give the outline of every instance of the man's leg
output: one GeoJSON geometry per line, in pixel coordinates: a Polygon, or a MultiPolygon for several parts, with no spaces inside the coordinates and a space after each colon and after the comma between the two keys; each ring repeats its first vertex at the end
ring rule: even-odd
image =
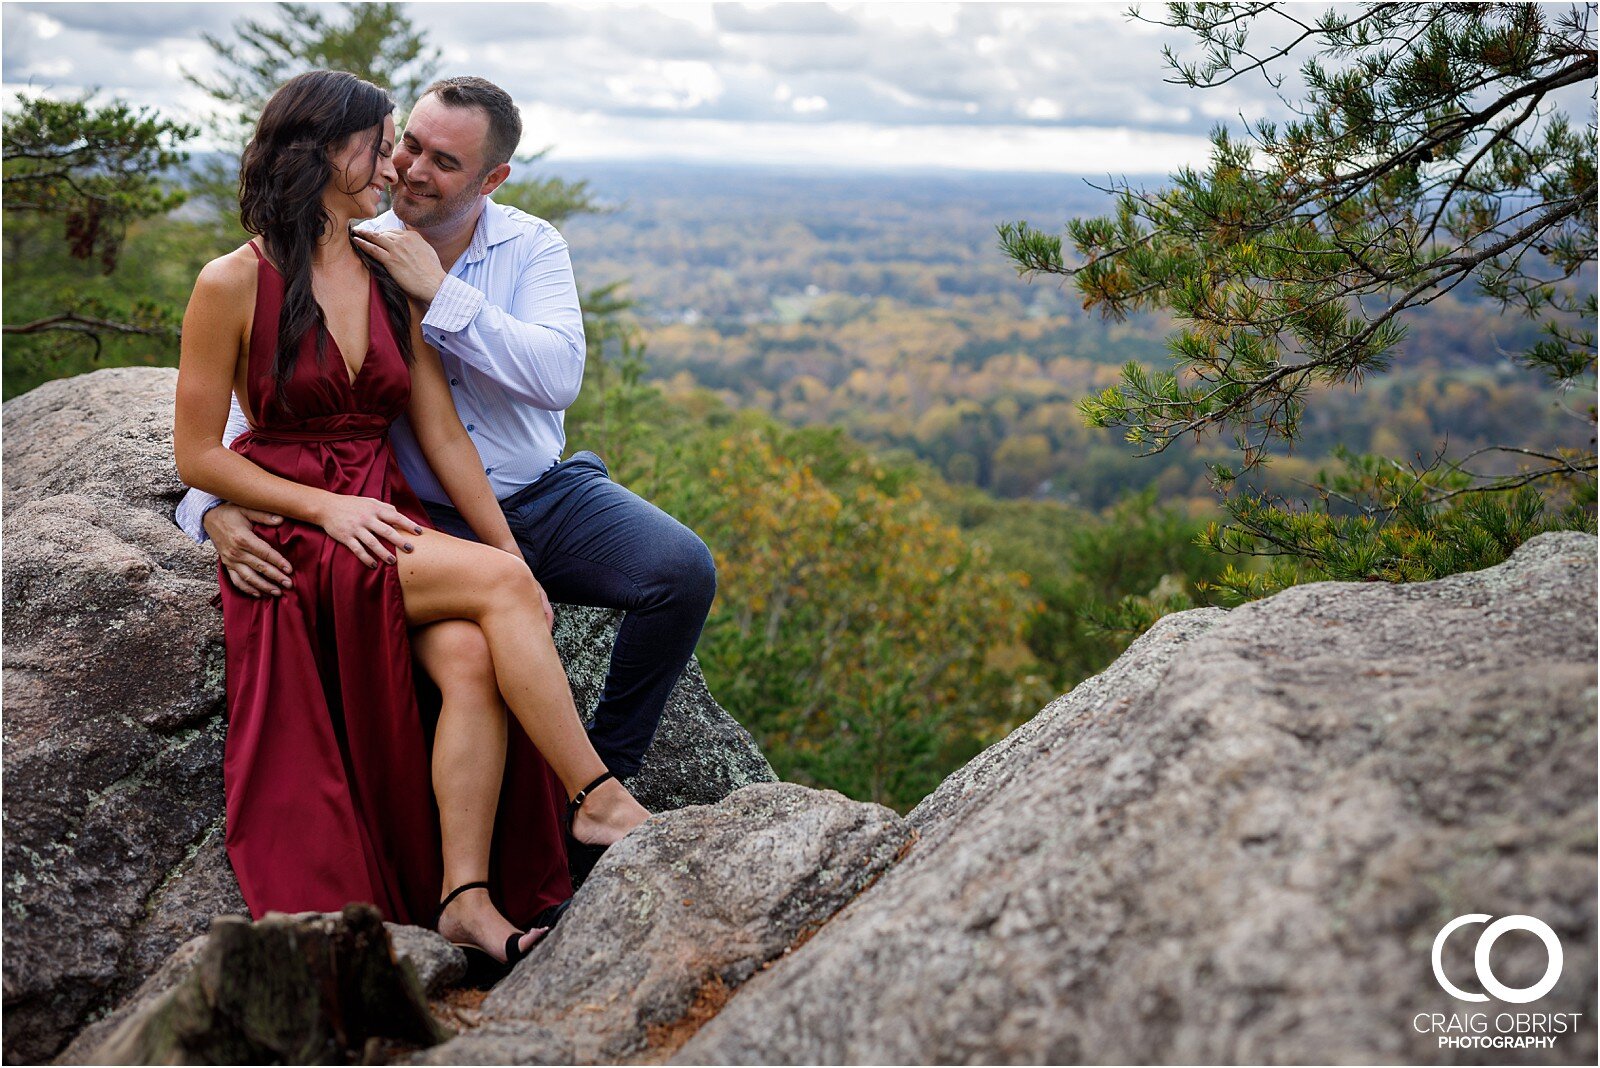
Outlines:
{"type": "MultiPolygon", "coordinates": [[[[637,773],[669,696],[694,649],[715,594],[715,568],[710,553],[698,536],[669,515],[609,479],[603,464],[593,453],[580,452],[504,502],[511,527],[537,579],[554,602],[622,609],[626,614],[618,632],[591,735],[592,745],[610,770],[624,778],[637,773]]],[[[429,512],[441,528],[455,534],[464,527],[458,516],[430,505],[429,512]]]]}

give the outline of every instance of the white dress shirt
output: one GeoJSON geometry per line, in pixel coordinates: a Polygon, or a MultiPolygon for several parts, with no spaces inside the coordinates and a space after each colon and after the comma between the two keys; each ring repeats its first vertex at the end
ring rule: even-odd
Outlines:
{"type": "MultiPolygon", "coordinates": [[[[577,290],[566,243],[551,223],[488,199],[466,251],[451,268],[421,323],[424,338],[439,351],[458,414],[477,448],[493,491],[501,500],[534,481],[558,461],[565,446],[564,412],[578,396],[585,363],[585,340],[577,290]]],[[[408,420],[403,415],[393,426],[389,438],[404,476],[422,500],[442,504],[450,501],[421,453],[408,420]]],[[[192,488],[177,508],[177,522],[195,541],[204,541],[203,515],[221,500],[192,488]]],[[[226,446],[248,426],[235,397],[223,441],[226,446]]],[[[370,223],[372,229],[397,230],[404,226],[391,210],[370,223]]]]}

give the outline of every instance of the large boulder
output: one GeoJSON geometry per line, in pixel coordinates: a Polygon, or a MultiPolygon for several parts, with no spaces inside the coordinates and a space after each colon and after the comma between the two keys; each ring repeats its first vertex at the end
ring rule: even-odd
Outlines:
{"type": "Polygon", "coordinates": [[[910,845],[914,834],[904,820],[886,808],[791,784],[746,786],[715,806],[695,806],[654,817],[605,854],[559,926],[483,1001],[480,1027],[425,1053],[419,1061],[434,1064],[589,1063],[663,1059],[757,970],[818,929],[890,867],[910,845]]]}
{"type": "MultiPolygon", "coordinates": [[[[1224,614],[1205,610],[1167,618],[1104,676],[1085,684],[946,784],[911,815],[924,837],[906,859],[804,946],[754,978],[678,1053],[674,1063],[1592,1063],[1596,1056],[1596,538],[1569,532],[1536,537],[1498,567],[1421,584],[1308,584],[1224,614]],[[1437,934],[1456,916],[1533,916],[1552,928],[1565,954],[1559,982],[1535,1004],[1457,1001],[1436,982],[1429,954],[1437,934]],[[1442,1047],[1436,1025],[1480,1010],[1491,1038],[1542,1012],[1547,1046],[1442,1047]]],[[[1515,932],[1493,944],[1492,974],[1513,988],[1538,982],[1551,958],[1537,937],[1515,932]]],[[[1479,926],[1445,941],[1443,974],[1467,993],[1479,991],[1472,954],[1479,926]]]]}
{"type": "Polygon", "coordinates": [[[96,1010],[149,973],[181,942],[206,930],[212,914],[245,910],[221,851],[223,661],[214,564],[169,521],[182,489],[173,472],[170,444],[173,371],[119,370],[52,384],[5,404],[4,489],[4,865],[4,1039],[9,1061],[37,1060],[54,1052],[96,1010]]]}
{"type": "MultiPolygon", "coordinates": [[[[50,383],[4,405],[4,573],[4,1046],[9,1061],[37,1060],[54,1054],[89,1019],[132,990],[184,942],[206,930],[213,915],[245,911],[222,847],[223,654],[213,551],[190,542],[170,520],[183,491],[172,462],[171,431],[175,371],[126,367],[50,383]]],[[[776,778],[748,735],[711,698],[693,661],[674,693],[635,789],[648,808],[715,802],[739,786],[776,778]]],[[[614,617],[598,610],[562,606],[557,639],[583,707],[592,707],[606,663],[614,617]]]]}

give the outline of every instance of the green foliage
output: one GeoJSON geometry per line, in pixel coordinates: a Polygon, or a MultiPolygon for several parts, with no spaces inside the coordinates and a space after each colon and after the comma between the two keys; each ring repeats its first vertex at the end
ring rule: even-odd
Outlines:
{"type": "Polygon", "coordinates": [[[191,127],[163,119],[151,110],[117,102],[93,107],[86,98],[64,102],[24,96],[4,121],[3,205],[7,218],[5,253],[6,352],[5,385],[8,396],[18,383],[37,384],[64,362],[99,359],[108,338],[135,337],[164,348],[175,346],[177,317],[168,306],[125,292],[107,278],[117,271],[130,227],[140,220],[165,213],[183,202],[185,195],[160,176],[187,158],[181,146],[197,132],[191,127]]]}
{"type": "Polygon", "coordinates": [[[1159,503],[1155,487],[1129,495],[1099,513],[1049,501],[1002,501],[973,490],[937,486],[932,480],[923,482],[932,500],[971,540],[990,547],[996,567],[1029,575],[1028,589],[1038,606],[1025,617],[1024,638],[1053,694],[1062,692],[1104,669],[1135,639],[1165,614],[1211,603],[1210,589],[1227,569],[1227,562],[1201,543],[1208,523],[1159,503]]]}
{"type": "Polygon", "coordinates": [[[915,471],[883,464],[837,431],[792,430],[756,412],[733,412],[705,393],[669,402],[642,379],[642,349],[634,338],[592,348],[584,390],[568,419],[572,447],[601,450],[613,464],[614,476],[696,530],[711,548],[719,570],[719,594],[698,649],[713,692],[753,731],[784,778],[824,785],[905,809],[927,794],[949,770],[1035,710],[1050,695],[1044,678],[1015,661],[1028,659],[1020,632],[1031,611],[1022,576],[999,570],[922,496],[915,471]]]}
{"type": "Polygon", "coordinates": [[[627,336],[592,343],[584,390],[569,417],[570,445],[605,454],[616,478],[690,525],[711,547],[719,569],[719,592],[698,651],[714,693],[753,731],[781,775],[906,809],[979,749],[1030,717],[1047,699],[1102,669],[1161,614],[1205,602],[1198,587],[1219,577],[1224,563],[1196,542],[1205,524],[1157,505],[1153,489],[1102,515],[1052,502],[1000,501],[978,491],[950,486],[924,465],[879,460],[835,428],[788,429],[757,411],[733,411],[705,392],[670,395],[644,382],[643,347],[627,336]]]}
{"type": "Polygon", "coordinates": [[[106,274],[115,268],[126,226],[132,220],[163,213],[183,203],[183,193],[164,184],[159,175],[187,158],[179,146],[198,132],[191,127],[159,118],[150,108],[134,108],[122,102],[92,108],[87,99],[55,101],[40,97],[21,97],[18,110],[4,117],[3,178],[5,212],[31,212],[61,220],[71,254],[79,260],[96,260],[106,274]]]}
{"type": "MultiPolygon", "coordinates": [[[[1437,461],[1425,467],[1339,450],[1342,472],[1319,472],[1314,502],[1290,501],[1258,490],[1244,490],[1228,500],[1229,525],[1208,527],[1203,539],[1215,552],[1264,558],[1271,564],[1266,570],[1243,571],[1231,566],[1209,586],[1223,595],[1245,600],[1264,596],[1296,583],[1311,581],[1421,581],[1498,565],[1527,539],[1552,530],[1575,529],[1595,532],[1595,484],[1573,457],[1540,455],[1549,464],[1573,463],[1564,479],[1541,478],[1540,491],[1507,478],[1496,491],[1473,490],[1474,478],[1458,466],[1437,461]]],[[[1227,482],[1235,475],[1221,470],[1218,477],[1227,482]]]]}
{"type": "MultiPolygon", "coordinates": [[[[1018,223],[1000,226],[1001,247],[1019,271],[1069,276],[1089,305],[1116,319],[1139,309],[1170,308],[1183,326],[1169,341],[1172,370],[1127,365],[1120,381],[1080,402],[1090,425],[1121,428],[1142,456],[1161,452],[1182,436],[1231,427],[1240,470],[1217,479],[1224,492],[1240,490],[1237,476],[1267,463],[1274,443],[1296,441],[1313,393],[1388,370],[1413,313],[1469,279],[1505,313],[1538,319],[1545,337],[1519,356],[1561,388],[1594,387],[1596,302],[1593,284],[1569,285],[1596,256],[1596,128],[1576,129],[1550,105],[1551,94],[1566,86],[1594,83],[1597,71],[1591,6],[1365,4],[1356,12],[1328,11],[1300,36],[1341,66],[1330,70],[1315,56],[1302,66],[1309,93],[1298,122],[1256,124],[1244,141],[1218,126],[1207,171],[1183,170],[1159,193],[1119,188],[1114,215],[1071,220],[1066,228],[1083,263],[1069,267],[1059,238],[1018,223]]],[[[1492,562],[1532,532],[1570,523],[1593,527],[1593,437],[1584,451],[1486,445],[1522,461],[1519,469],[1477,472],[1440,460],[1448,480],[1417,472],[1397,480],[1365,466],[1317,492],[1361,498],[1365,513],[1348,521],[1248,490],[1227,502],[1232,528],[1209,539],[1219,549],[1304,559],[1304,573],[1406,578],[1492,562]]],[[[1213,86],[1272,62],[1255,58],[1246,43],[1254,19],[1286,13],[1267,5],[1171,4],[1169,26],[1192,29],[1208,51],[1203,65],[1167,60],[1190,86],[1213,86]]],[[[1284,563],[1266,577],[1239,578],[1235,591],[1265,590],[1301,571],[1284,563]]]]}
{"type": "Polygon", "coordinates": [[[623,283],[615,282],[583,294],[585,336],[588,353],[583,390],[570,415],[583,428],[586,447],[605,457],[614,478],[626,484],[651,476],[655,463],[672,458],[670,453],[645,441],[649,431],[642,414],[659,399],[659,390],[644,384],[644,346],[629,316],[633,304],[619,294],[623,283]]]}

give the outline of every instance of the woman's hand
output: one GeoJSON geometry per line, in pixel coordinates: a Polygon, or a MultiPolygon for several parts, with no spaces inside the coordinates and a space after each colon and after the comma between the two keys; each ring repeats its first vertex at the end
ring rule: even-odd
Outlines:
{"type": "Polygon", "coordinates": [[[393,565],[397,560],[387,542],[405,552],[414,551],[407,534],[422,535],[423,529],[388,503],[372,498],[349,495],[329,494],[319,509],[317,522],[331,538],[348,548],[369,568],[377,568],[380,561],[393,565]]]}

